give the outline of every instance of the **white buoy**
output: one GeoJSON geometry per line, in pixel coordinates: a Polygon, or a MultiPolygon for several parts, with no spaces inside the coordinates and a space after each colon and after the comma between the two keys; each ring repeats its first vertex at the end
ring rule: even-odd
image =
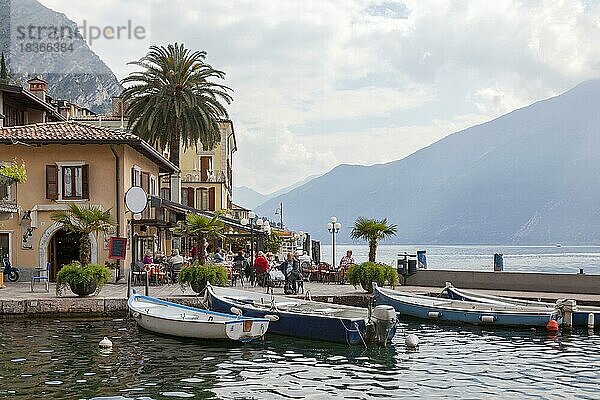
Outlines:
{"type": "Polygon", "coordinates": [[[413,349],[417,348],[419,345],[419,338],[414,334],[409,334],[406,336],[405,343],[406,347],[413,349]]]}
{"type": "Polygon", "coordinates": [[[589,329],[593,329],[595,325],[595,317],[594,313],[589,313],[588,316],[588,322],[587,320],[588,327],[589,329]]]}
{"type": "Polygon", "coordinates": [[[107,337],[105,337],[100,341],[99,346],[102,348],[110,348],[114,345],[113,344],[107,337]]]}

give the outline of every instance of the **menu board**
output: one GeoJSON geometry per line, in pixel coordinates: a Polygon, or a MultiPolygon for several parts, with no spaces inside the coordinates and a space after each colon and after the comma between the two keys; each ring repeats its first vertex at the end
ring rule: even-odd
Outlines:
{"type": "Polygon", "coordinates": [[[126,258],[126,253],[127,239],[118,237],[111,237],[109,240],[109,259],[117,259],[121,260],[126,258]]]}

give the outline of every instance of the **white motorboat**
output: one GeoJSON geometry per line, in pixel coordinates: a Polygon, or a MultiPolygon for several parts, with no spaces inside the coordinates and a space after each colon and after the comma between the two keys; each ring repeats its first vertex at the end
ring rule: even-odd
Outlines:
{"type": "Polygon", "coordinates": [[[253,318],[205,310],[182,305],[134,293],[128,300],[128,305],[133,317],[142,328],[157,333],[180,337],[211,340],[232,340],[246,342],[260,338],[267,332],[269,325],[269,320],[264,318],[253,318]]]}

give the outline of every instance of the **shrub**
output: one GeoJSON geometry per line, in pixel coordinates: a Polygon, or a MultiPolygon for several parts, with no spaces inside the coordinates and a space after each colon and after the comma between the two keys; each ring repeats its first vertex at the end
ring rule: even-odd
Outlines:
{"type": "Polygon", "coordinates": [[[393,287],[398,283],[398,276],[396,271],[393,267],[383,264],[370,262],[366,262],[361,264],[351,266],[348,271],[347,276],[350,283],[355,287],[356,287],[360,284],[364,290],[370,293],[372,292],[372,282],[376,282],[380,286],[384,286],[386,283],[393,287]]]}
{"type": "Polygon", "coordinates": [[[73,263],[63,266],[56,276],[56,293],[59,297],[63,292],[65,288],[71,285],[96,283],[96,294],[98,294],[102,288],[110,279],[110,270],[104,266],[96,264],[89,264],[84,267],[83,268],[79,262],[73,262],[73,263]]]}
{"type": "Polygon", "coordinates": [[[212,285],[221,286],[226,286],[228,279],[228,274],[227,270],[224,266],[210,263],[202,264],[196,262],[188,267],[182,269],[178,277],[179,284],[184,292],[187,286],[188,285],[193,287],[196,286],[203,287],[209,281],[212,285]]]}

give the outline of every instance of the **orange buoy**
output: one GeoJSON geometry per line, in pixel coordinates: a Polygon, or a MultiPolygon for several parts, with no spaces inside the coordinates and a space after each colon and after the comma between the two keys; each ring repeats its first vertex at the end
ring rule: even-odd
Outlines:
{"type": "Polygon", "coordinates": [[[555,320],[550,320],[546,325],[547,330],[550,331],[557,331],[559,330],[559,326],[557,321],[555,320]]]}

